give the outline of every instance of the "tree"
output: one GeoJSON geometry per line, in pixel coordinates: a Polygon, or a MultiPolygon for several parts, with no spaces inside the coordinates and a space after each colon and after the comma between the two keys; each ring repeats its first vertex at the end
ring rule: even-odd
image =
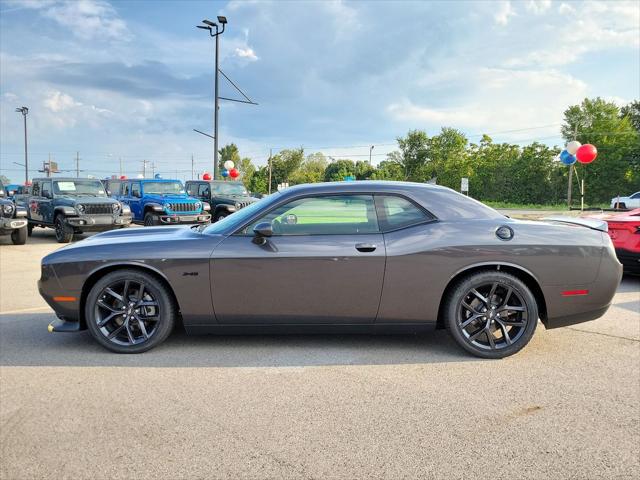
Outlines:
{"type": "Polygon", "coordinates": [[[426,176],[425,171],[426,164],[428,163],[429,138],[426,132],[419,130],[413,130],[408,132],[407,137],[398,137],[397,140],[400,151],[393,152],[388,155],[388,160],[397,163],[402,167],[404,174],[403,180],[424,181],[426,176]]]}
{"type": "Polygon", "coordinates": [[[438,135],[431,137],[428,141],[428,154],[429,162],[424,166],[425,180],[436,177],[437,183],[457,190],[460,186],[460,181],[462,177],[468,177],[471,171],[470,164],[466,149],[468,141],[464,134],[453,128],[444,127],[438,135]]]}
{"type": "Polygon", "coordinates": [[[355,164],[355,174],[356,180],[368,180],[372,178],[373,174],[376,170],[374,166],[373,166],[367,162],[363,161],[357,161],[355,164]]]}
{"type": "Polygon", "coordinates": [[[293,184],[314,183],[323,181],[324,177],[324,173],[328,163],[324,154],[319,152],[308,155],[302,163],[299,169],[292,173],[290,181],[293,184]]]}
{"type": "MultiPolygon", "coordinates": [[[[598,158],[590,165],[576,165],[580,176],[585,179],[587,201],[590,203],[607,202],[613,197],[619,194],[623,195],[640,189],[640,167],[633,156],[638,152],[640,139],[638,130],[632,124],[634,107],[627,109],[628,114],[623,114],[615,103],[599,98],[586,99],[579,105],[574,105],[565,110],[562,133],[566,141],[575,139],[582,143],[592,143],[598,150],[598,158]]],[[[577,181],[574,193],[577,197],[577,181]]]]}
{"type": "Polygon", "coordinates": [[[278,184],[282,183],[289,182],[294,172],[299,169],[304,159],[304,151],[302,147],[298,149],[289,149],[283,150],[271,158],[272,172],[272,191],[276,190],[278,184]]]}
{"type": "Polygon", "coordinates": [[[404,179],[404,170],[401,164],[395,161],[389,160],[383,160],[377,167],[371,176],[371,179],[376,180],[380,180],[399,181],[404,179]]]}
{"type": "Polygon", "coordinates": [[[247,187],[251,192],[264,194],[268,193],[268,181],[269,175],[268,170],[268,166],[263,166],[254,172],[249,181],[247,187]]]}
{"type": "Polygon", "coordinates": [[[5,186],[11,183],[10,179],[4,175],[0,175],[0,182],[5,186]]]}
{"type": "Polygon", "coordinates": [[[251,182],[251,179],[256,169],[252,162],[250,158],[246,157],[240,159],[236,165],[236,167],[240,173],[240,177],[246,187],[248,188],[251,182]]]}
{"type": "Polygon", "coordinates": [[[334,161],[327,166],[324,173],[324,180],[328,182],[331,181],[342,181],[348,176],[355,176],[355,163],[351,160],[342,159],[334,161]]]}
{"type": "Polygon", "coordinates": [[[233,143],[226,145],[219,150],[219,161],[218,166],[220,173],[224,168],[224,163],[229,160],[233,161],[237,168],[241,160],[238,147],[233,143]]]}

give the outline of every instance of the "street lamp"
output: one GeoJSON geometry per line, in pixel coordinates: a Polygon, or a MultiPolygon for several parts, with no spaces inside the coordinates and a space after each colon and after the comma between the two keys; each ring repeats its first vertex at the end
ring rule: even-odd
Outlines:
{"type": "Polygon", "coordinates": [[[215,23],[209,20],[205,19],[201,22],[205,25],[197,25],[197,28],[203,29],[208,31],[211,37],[215,37],[215,49],[214,102],[214,154],[213,177],[216,180],[218,176],[218,108],[219,101],[218,88],[219,80],[218,82],[219,70],[218,66],[219,60],[219,36],[224,32],[227,21],[226,16],[217,16],[218,23],[221,25],[221,28],[215,23]],[[215,34],[213,31],[215,28],[215,34]]]}
{"type": "Polygon", "coordinates": [[[370,148],[369,161],[369,163],[371,166],[371,162],[372,152],[374,148],[374,145],[371,145],[370,148]]]}
{"type": "Polygon", "coordinates": [[[23,115],[24,127],[24,147],[25,161],[24,165],[25,169],[25,185],[29,182],[28,164],[28,160],[27,137],[27,115],[29,110],[28,107],[23,106],[15,109],[15,111],[23,115]]]}

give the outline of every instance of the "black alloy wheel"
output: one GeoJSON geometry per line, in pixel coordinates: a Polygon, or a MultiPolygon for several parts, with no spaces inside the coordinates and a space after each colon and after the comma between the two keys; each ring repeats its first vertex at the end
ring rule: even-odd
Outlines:
{"type": "Polygon", "coordinates": [[[54,222],[55,236],[58,243],[68,243],[72,241],[73,237],[73,229],[71,229],[65,224],[63,215],[56,215],[54,222]]]}
{"type": "Polygon", "coordinates": [[[448,297],[446,313],[447,326],[457,343],[474,355],[485,358],[501,358],[514,354],[528,343],[537,327],[538,311],[535,298],[527,286],[518,278],[509,274],[496,271],[494,272],[482,272],[472,275],[456,285],[448,297]]]}
{"type": "Polygon", "coordinates": [[[172,298],[164,284],[152,275],[134,270],[122,270],[109,273],[95,284],[87,298],[85,313],[89,330],[96,340],[108,349],[118,353],[140,353],[154,347],[166,339],[170,333],[175,322],[175,309],[172,298]]]}

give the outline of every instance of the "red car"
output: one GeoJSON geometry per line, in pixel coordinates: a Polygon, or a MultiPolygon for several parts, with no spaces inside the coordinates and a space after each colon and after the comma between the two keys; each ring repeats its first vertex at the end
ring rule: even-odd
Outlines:
{"type": "Polygon", "coordinates": [[[615,247],[619,261],[623,264],[625,271],[632,273],[640,273],[640,208],[628,212],[612,214],[603,214],[588,217],[604,220],[608,223],[609,234],[615,247]]]}

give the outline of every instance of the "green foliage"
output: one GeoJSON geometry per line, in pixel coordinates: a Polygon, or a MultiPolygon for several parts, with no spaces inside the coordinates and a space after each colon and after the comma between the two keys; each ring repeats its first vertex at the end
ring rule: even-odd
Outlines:
{"type": "Polygon", "coordinates": [[[224,168],[224,163],[229,160],[233,161],[237,168],[238,164],[240,163],[241,159],[238,148],[235,144],[231,143],[226,145],[218,150],[219,155],[219,159],[218,168],[221,172],[224,168]]]}
{"type": "Polygon", "coordinates": [[[314,183],[323,181],[326,167],[328,163],[325,156],[319,152],[308,155],[301,165],[299,169],[292,174],[290,180],[290,184],[295,184],[314,183]]]}
{"type": "Polygon", "coordinates": [[[264,194],[268,193],[268,181],[269,175],[267,166],[263,166],[254,172],[250,179],[247,187],[251,192],[256,193],[260,193],[264,194]]]}
{"type": "Polygon", "coordinates": [[[333,181],[342,181],[345,177],[350,176],[355,176],[356,172],[356,167],[355,163],[351,160],[337,160],[330,163],[326,168],[324,174],[324,180],[328,182],[333,181]]]}
{"type": "MultiPolygon", "coordinates": [[[[579,177],[585,179],[585,188],[588,201],[592,203],[607,201],[618,194],[624,195],[640,189],[640,166],[637,160],[637,156],[640,149],[640,134],[633,124],[637,108],[637,102],[630,104],[623,114],[616,104],[599,98],[586,99],[579,105],[570,106],[564,113],[564,123],[562,127],[562,134],[567,141],[575,139],[582,143],[592,143],[598,150],[598,158],[589,165],[576,164],[579,177]]],[[[579,198],[578,181],[574,186],[573,198],[579,198]]]]}
{"type": "Polygon", "coordinates": [[[237,162],[236,167],[239,171],[241,175],[240,178],[243,182],[246,187],[248,188],[251,182],[252,177],[255,173],[256,169],[252,162],[250,158],[244,157],[237,162]]]}
{"type": "Polygon", "coordinates": [[[304,160],[304,151],[302,147],[298,149],[291,149],[283,150],[271,158],[272,172],[272,191],[277,191],[277,185],[281,183],[290,182],[292,176],[301,166],[304,160]]]}

